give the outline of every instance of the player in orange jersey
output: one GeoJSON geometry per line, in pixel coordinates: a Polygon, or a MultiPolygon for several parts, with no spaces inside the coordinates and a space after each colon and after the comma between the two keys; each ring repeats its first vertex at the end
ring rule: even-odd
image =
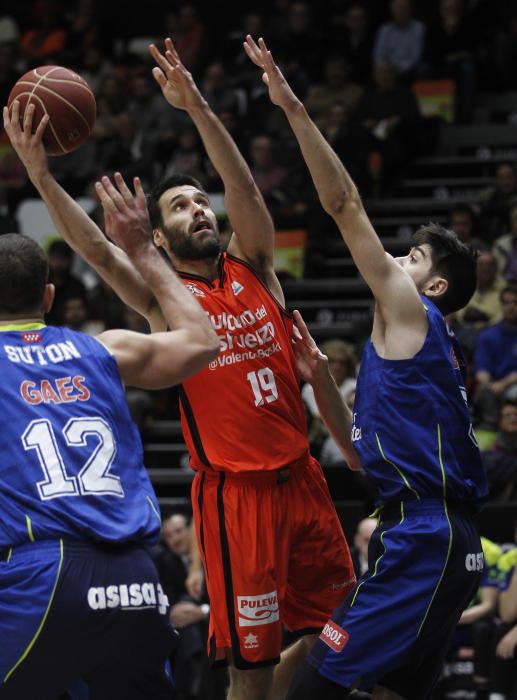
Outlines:
{"type": "MultiPolygon", "coordinates": [[[[186,285],[206,311],[220,339],[221,354],[208,368],[182,385],[180,393],[184,434],[196,474],[193,486],[193,511],[211,604],[208,650],[214,660],[226,658],[230,663],[230,700],[261,700],[285,697],[291,678],[333,610],[353,585],[354,575],[348,548],[319,464],[309,454],[306,420],[299,390],[299,375],[292,347],[293,319],[284,307],[284,297],[273,267],[274,227],[262,197],[241,154],[180,61],[170,39],[166,39],[164,55],[153,45],[150,52],[158,65],[152,71],[167,101],[175,108],[186,110],[199,132],[211,161],[224,183],[226,209],[234,231],[227,253],[222,255],[216,218],[201,184],[189,177],[175,177],[155,187],[148,200],[154,241],[166,253],[186,285]],[[302,638],[283,653],[279,667],[283,625],[302,638]]],[[[132,307],[147,317],[155,331],[165,327],[158,304],[123,252],[111,244],[49,174],[43,147],[33,138],[32,147],[18,150],[32,181],[44,199],[61,234],[132,307]]],[[[106,177],[100,185],[120,204],[115,211],[105,211],[107,232],[120,230],[132,225],[123,208],[132,206],[132,198],[119,173],[114,176],[120,195],[106,177]]],[[[346,442],[347,461],[359,467],[351,443],[346,442]]]]}

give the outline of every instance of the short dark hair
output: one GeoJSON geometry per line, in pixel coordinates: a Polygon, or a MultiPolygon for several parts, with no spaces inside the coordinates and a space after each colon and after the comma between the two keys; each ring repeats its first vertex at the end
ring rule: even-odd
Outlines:
{"type": "Polygon", "coordinates": [[[462,242],[453,231],[447,229],[436,223],[431,222],[417,230],[413,237],[414,245],[428,244],[431,249],[432,271],[446,279],[448,283],[448,287],[445,293],[433,300],[443,315],[449,314],[466,306],[470,300],[476,288],[477,281],[476,262],[478,254],[476,250],[462,242]]]}
{"type": "Polygon", "coordinates": [[[151,225],[153,229],[160,227],[163,223],[162,217],[159,205],[159,201],[164,192],[172,188],[186,185],[194,187],[204,193],[204,189],[199,181],[195,178],[186,174],[177,174],[166,178],[161,181],[151,189],[147,196],[147,202],[151,225]]]}
{"type": "Polygon", "coordinates": [[[30,237],[16,233],[0,235],[0,314],[11,315],[22,313],[37,313],[43,311],[43,297],[48,278],[48,261],[42,248],[30,237]]]}

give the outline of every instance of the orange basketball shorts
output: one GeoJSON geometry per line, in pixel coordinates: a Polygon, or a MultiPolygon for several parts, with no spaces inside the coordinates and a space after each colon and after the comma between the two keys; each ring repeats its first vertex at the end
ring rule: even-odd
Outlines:
{"type": "Polygon", "coordinates": [[[283,627],[301,634],[319,633],[333,610],[347,595],[355,581],[350,553],[320,466],[311,456],[305,457],[279,471],[242,474],[204,471],[196,474],[192,489],[194,518],[205,571],[207,587],[211,605],[208,644],[208,652],[213,661],[227,658],[229,650],[234,664],[239,670],[278,663],[281,651],[283,627]]]}

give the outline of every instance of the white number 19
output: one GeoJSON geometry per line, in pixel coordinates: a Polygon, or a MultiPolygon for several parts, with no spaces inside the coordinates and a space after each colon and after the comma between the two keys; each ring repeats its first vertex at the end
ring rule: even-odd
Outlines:
{"type": "Polygon", "coordinates": [[[267,368],[263,368],[256,372],[249,372],[247,375],[247,379],[250,383],[253,391],[256,407],[263,406],[265,402],[270,403],[278,399],[278,390],[276,384],[274,375],[271,369],[267,368]]]}

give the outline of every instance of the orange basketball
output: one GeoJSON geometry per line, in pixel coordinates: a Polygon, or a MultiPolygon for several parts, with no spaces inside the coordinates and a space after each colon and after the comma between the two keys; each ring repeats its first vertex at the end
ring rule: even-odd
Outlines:
{"type": "Polygon", "coordinates": [[[86,81],[70,69],[58,66],[42,66],[26,72],[16,83],[10,93],[7,107],[11,108],[12,103],[16,98],[20,103],[20,118],[22,122],[26,110],[29,104],[35,104],[33,131],[45,113],[49,114],[50,120],[44,133],[43,140],[48,155],[60,155],[72,152],[81,146],[90,135],[96,116],[96,104],[94,95],[86,81]]]}

